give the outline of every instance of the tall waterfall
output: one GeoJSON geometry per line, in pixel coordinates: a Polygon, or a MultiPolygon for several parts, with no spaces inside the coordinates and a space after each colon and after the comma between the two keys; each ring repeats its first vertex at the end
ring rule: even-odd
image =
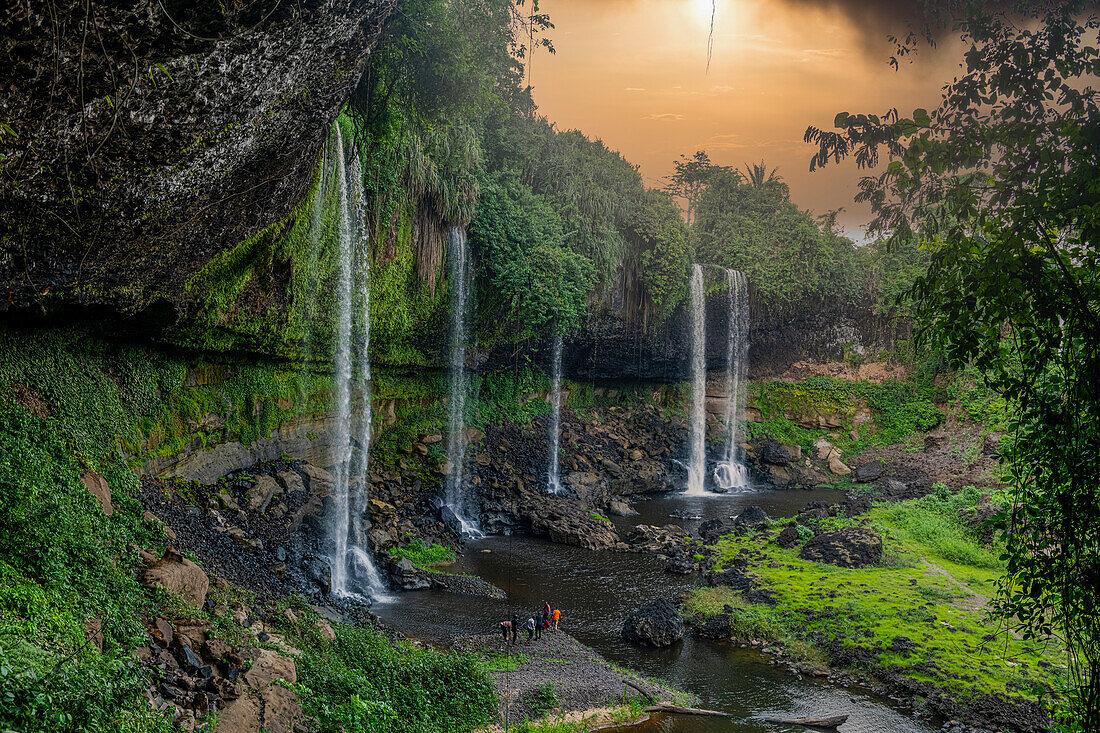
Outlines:
{"type": "Polygon", "coordinates": [[[714,474],[715,483],[721,488],[727,490],[749,486],[747,471],[743,462],[743,452],[738,439],[738,422],[743,412],[745,397],[743,386],[747,371],[748,304],[747,280],[743,273],[732,269],[726,269],[729,305],[727,345],[726,400],[724,419],[727,429],[727,444],[723,459],[716,468],[714,474]]]}
{"type": "Polygon", "coordinates": [[[563,490],[560,481],[560,458],[559,454],[560,444],[561,389],[562,369],[562,339],[561,335],[556,335],[553,342],[552,357],[552,368],[551,372],[552,384],[550,399],[551,416],[549,430],[550,458],[549,462],[547,490],[550,494],[561,494],[563,490]]]}
{"type": "Polygon", "coordinates": [[[349,173],[341,132],[338,124],[335,128],[335,148],[338,209],[335,343],[334,347],[335,365],[336,457],[331,529],[331,586],[333,595],[358,595],[383,596],[385,586],[367,551],[364,521],[368,501],[369,481],[367,473],[370,434],[369,341],[369,252],[365,224],[365,198],[359,153],[353,149],[349,173]],[[360,453],[356,456],[353,449],[352,396],[355,390],[362,394],[362,413],[359,417],[360,428],[356,436],[360,453]],[[359,370],[354,369],[356,357],[359,362],[359,370]]]}
{"type": "Polygon", "coordinates": [[[452,295],[452,320],[450,354],[450,390],[447,456],[451,466],[445,481],[445,503],[452,513],[462,536],[477,537],[482,534],[475,524],[466,518],[465,473],[464,469],[467,440],[464,417],[467,388],[466,360],[469,319],[471,308],[472,267],[470,263],[465,229],[454,227],[449,231],[447,257],[452,295]]]}
{"type": "Polygon", "coordinates": [[[689,495],[705,495],[706,449],[705,441],[706,425],[706,372],[705,295],[703,269],[701,264],[694,264],[691,278],[690,297],[692,325],[692,408],[687,489],[685,493],[689,495]]]}

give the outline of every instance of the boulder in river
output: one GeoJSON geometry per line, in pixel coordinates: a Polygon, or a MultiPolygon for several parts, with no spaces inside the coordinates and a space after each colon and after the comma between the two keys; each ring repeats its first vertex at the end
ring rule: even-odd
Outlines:
{"type": "Polygon", "coordinates": [[[758,506],[750,506],[743,510],[735,519],[733,524],[744,526],[755,526],[766,523],[769,518],[766,512],[758,506]]]}
{"type": "Polygon", "coordinates": [[[677,605],[668,599],[660,599],[632,611],[624,621],[621,634],[624,639],[654,647],[662,647],[669,646],[684,637],[684,622],[677,605]]]}
{"type": "Polygon", "coordinates": [[[860,527],[845,527],[833,532],[822,534],[807,541],[800,555],[803,559],[850,568],[861,568],[878,562],[881,558],[883,550],[882,538],[871,529],[860,527]]]}
{"type": "Polygon", "coordinates": [[[696,531],[698,538],[705,544],[714,544],[723,535],[732,532],[732,525],[728,520],[720,519],[712,519],[704,521],[700,524],[696,531]]]}

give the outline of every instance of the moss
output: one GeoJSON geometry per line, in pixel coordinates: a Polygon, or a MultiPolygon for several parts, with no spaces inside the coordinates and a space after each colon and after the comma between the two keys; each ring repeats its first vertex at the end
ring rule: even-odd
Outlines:
{"type": "Polygon", "coordinates": [[[1005,632],[989,617],[986,603],[1002,571],[996,549],[983,548],[974,535],[933,501],[921,500],[901,504],[876,506],[870,514],[871,525],[886,537],[886,561],[878,567],[848,569],[810,562],[799,558],[799,548],[783,549],[768,543],[768,534],[723,537],[717,545],[719,566],[737,557],[752,558],[751,570],[776,594],[776,607],[747,605],[731,588],[697,590],[687,607],[692,612],[713,615],[730,605],[733,634],[777,641],[789,646],[793,642],[810,643],[841,658],[860,659],[870,672],[878,667],[932,683],[963,701],[987,694],[1033,697],[1036,688],[1056,689],[1065,670],[1064,652],[1055,644],[1043,646],[1005,632]],[[894,644],[895,637],[906,637],[917,644],[911,651],[894,644]]]}
{"type": "Polygon", "coordinates": [[[154,349],[115,344],[65,331],[20,332],[0,329],[0,391],[11,399],[41,402],[37,407],[56,422],[58,433],[76,460],[104,475],[114,491],[124,491],[137,487],[133,470],[150,457],[176,454],[187,445],[208,446],[232,436],[247,444],[266,436],[291,418],[324,413],[331,391],[331,377],[281,365],[241,361],[225,365],[197,363],[154,349]],[[206,426],[203,421],[207,415],[216,418],[206,426]]]}

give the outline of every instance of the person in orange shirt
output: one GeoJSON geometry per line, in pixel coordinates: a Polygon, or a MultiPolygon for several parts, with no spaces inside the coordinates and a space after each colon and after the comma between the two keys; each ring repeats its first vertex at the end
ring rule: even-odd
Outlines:
{"type": "Polygon", "coordinates": [[[556,632],[558,629],[558,625],[561,615],[561,610],[555,609],[552,614],[552,630],[556,632]]]}

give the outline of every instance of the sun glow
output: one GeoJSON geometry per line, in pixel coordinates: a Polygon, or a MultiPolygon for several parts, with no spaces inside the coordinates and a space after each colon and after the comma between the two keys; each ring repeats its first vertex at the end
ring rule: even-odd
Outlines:
{"type": "Polygon", "coordinates": [[[712,15],[712,9],[718,0],[691,0],[693,4],[695,16],[699,22],[709,26],[712,15]]]}

